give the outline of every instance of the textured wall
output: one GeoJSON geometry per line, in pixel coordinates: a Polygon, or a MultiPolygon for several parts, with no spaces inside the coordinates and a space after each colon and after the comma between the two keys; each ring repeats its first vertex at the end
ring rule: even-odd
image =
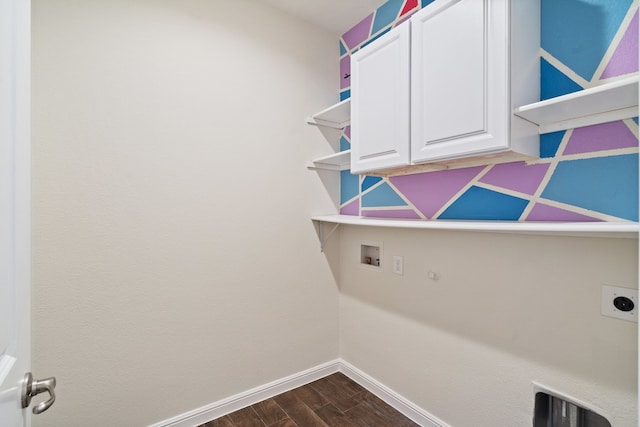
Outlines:
{"type": "Polygon", "coordinates": [[[334,359],[338,354],[338,290],[309,218],[312,204],[319,210],[336,209],[321,181],[303,167],[311,147],[327,145],[321,134],[304,122],[305,114],[330,103],[336,69],[335,36],[318,31],[255,0],[111,0],[107,1],[35,0],[33,8],[33,369],[38,377],[57,376],[57,401],[50,411],[33,419],[35,426],[143,426],[169,418],[334,359]]]}
{"type": "MultiPolygon", "coordinates": [[[[347,170],[341,173],[341,214],[391,218],[545,221],[638,221],[638,123],[637,118],[548,134],[541,136],[541,159],[527,164],[522,162],[417,174],[388,178],[352,175],[347,170]]],[[[541,98],[545,99],[605,83],[638,72],[638,4],[629,0],[611,1],[541,0],[541,98]]],[[[340,81],[341,99],[349,98],[349,63],[351,54],[404,21],[414,12],[432,2],[428,0],[390,0],[343,35],[340,41],[340,81]]],[[[349,148],[350,133],[347,127],[341,141],[342,150],[349,148]]]]}
{"type": "Polygon", "coordinates": [[[637,323],[600,316],[601,283],[634,288],[638,282],[638,247],[635,239],[608,239],[391,229],[376,227],[341,226],[340,239],[340,335],[341,357],[448,424],[455,427],[532,426],[535,381],[584,402],[609,419],[614,427],[637,427],[637,323]],[[360,267],[360,244],[364,241],[383,242],[384,248],[381,272],[360,267]],[[395,255],[404,256],[404,276],[392,274],[392,260],[395,255]],[[428,271],[436,272],[437,280],[429,280],[428,271]]]}

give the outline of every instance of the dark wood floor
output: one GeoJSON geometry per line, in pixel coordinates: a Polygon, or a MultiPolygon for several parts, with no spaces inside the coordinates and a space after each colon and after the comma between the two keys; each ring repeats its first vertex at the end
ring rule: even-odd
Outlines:
{"type": "Polygon", "coordinates": [[[380,399],[341,373],[336,373],[324,378],[209,422],[198,427],[353,427],[413,427],[418,425],[410,420],[380,399]]]}

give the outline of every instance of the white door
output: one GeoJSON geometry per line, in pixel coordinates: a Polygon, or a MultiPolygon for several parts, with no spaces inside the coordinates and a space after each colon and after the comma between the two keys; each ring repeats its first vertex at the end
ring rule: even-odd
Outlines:
{"type": "Polygon", "coordinates": [[[30,87],[30,0],[0,0],[0,425],[10,427],[30,425],[30,413],[21,406],[21,394],[24,376],[30,369],[30,139],[29,133],[30,87]]]}
{"type": "Polygon", "coordinates": [[[410,117],[409,119],[410,96],[410,22],[405,22],[354,54],[351,59],[351,173],[358,173],[400,166],[408,165],[410,160],[409,141],[410,117]]]}

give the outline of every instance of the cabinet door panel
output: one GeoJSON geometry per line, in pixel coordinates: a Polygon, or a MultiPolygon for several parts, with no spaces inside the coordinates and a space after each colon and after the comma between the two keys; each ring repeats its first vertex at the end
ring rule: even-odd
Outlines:
{"type": "MultiPolygon", "coordinates": [[[[473,154],[504,149],[507,142],[504,137],[497,143],[494,122],[497,111],[493,110],[493,98],[497,96],[493,82],[501,76],[490,77],[490,73],[495,71],[494,58],[495,47],[490,44],[495,36],[490,26],[490,2],[486,0],[451,0],[433,4],[412,18],[412,161],[416,163],[440,159],[462,157],[473,154]]],[[[503,78],[502,85],[508,84],[503,78]]]]}
{"type": "Polygon", "coordinates": [[[351,171],[357,173],[409,164],[410,153],[409,149],[410,103],[409,97],[410,83],[410,24],[408,22],[391,31],[373,43],[353,55],[351,61],[351,136],[352,142],[351,171]]]}

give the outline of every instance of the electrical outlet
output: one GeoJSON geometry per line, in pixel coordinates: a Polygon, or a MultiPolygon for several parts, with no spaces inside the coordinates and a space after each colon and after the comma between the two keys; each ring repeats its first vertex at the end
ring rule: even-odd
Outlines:
{"type": "Polygon", "coordinates": [[[638,290],[634,289],[602,285],[601,312],[602,315],[638,323],[638,318],[637,314],[638,310],[638,290]]]}
{"type": "Polygon", "coordinates": [[[401,256],[394,256],[393,259],[393,273],[399,275],[403,275],[403,257],[401,256]]]}

